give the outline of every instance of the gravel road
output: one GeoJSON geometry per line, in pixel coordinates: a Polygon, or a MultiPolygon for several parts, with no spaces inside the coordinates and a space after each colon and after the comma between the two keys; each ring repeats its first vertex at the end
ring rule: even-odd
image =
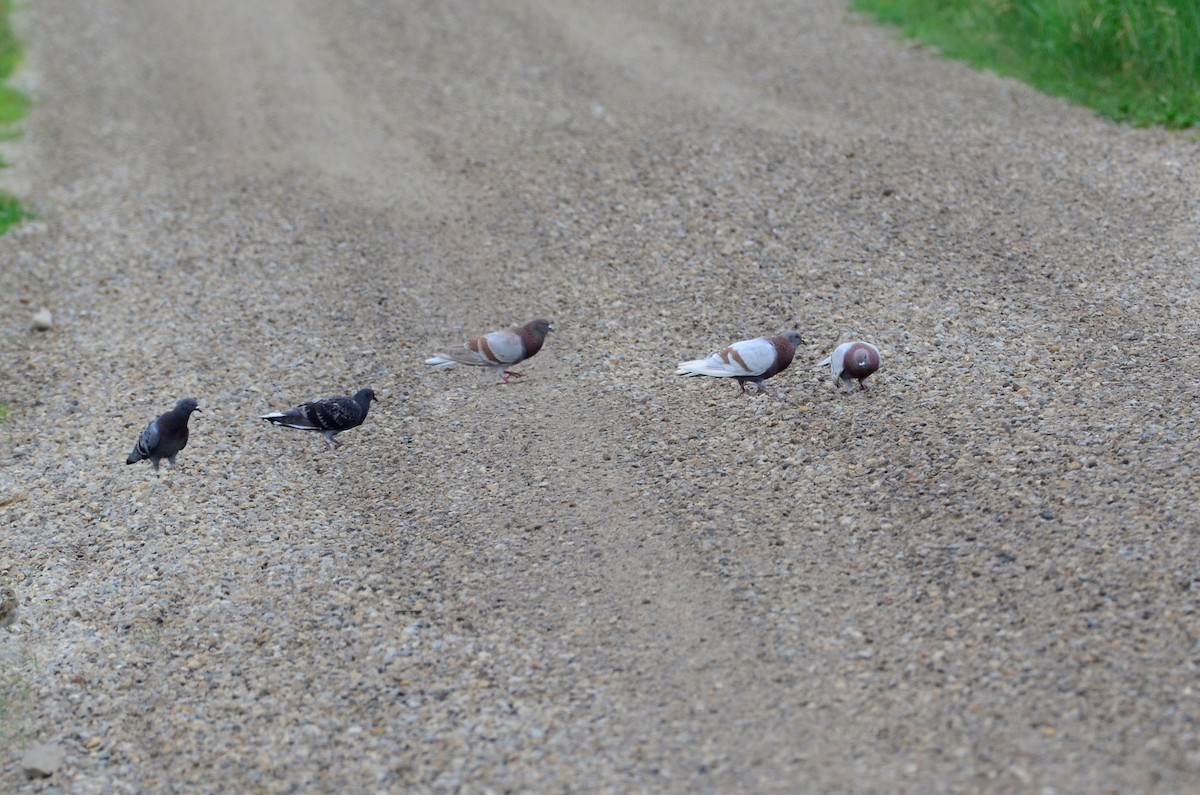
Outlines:
{"type": "Polygon", "coordinates": [[[1183,793],[1200,791],[1199,262],[1200,155],[1194,135],[1125,129],[1005,79],[970,71],[846,12],[842,0],[540,0],[88,2],[29,3],[22,25],[36,107],[1,179],[27,196],[39,215],[0,240],[0,399],[12,406],[0,436],[0,583],[18,596],[17,621],[0,631],[0,689],[14,709],[1,719],[0,790],[17,793],[1183,793]],[[740,397],[734,382],[674,376],[675,364],[739,339],[797,327],[806,341],[766,394],[740,397]],[[517,386],[475,368],[439,372],[420,363],[450,342],[541,316],[557,326],[517,386]],[[269,426],[256,415],[370,386],[381,399],[335,454],[316,437],[269,426]],[[122,463],[144,423],[188,394],[200,400],[180,472],[122,463]],[[885,362],[864,393],[842,395],[816,364],[840,342],[861,337],[879,344],[885,362]],[[67,753],[51,777],[26,780],[22,755],[44,743],[67,753]],[[31,316],[45,305],[54,327],[35,332],[31,316]]]}

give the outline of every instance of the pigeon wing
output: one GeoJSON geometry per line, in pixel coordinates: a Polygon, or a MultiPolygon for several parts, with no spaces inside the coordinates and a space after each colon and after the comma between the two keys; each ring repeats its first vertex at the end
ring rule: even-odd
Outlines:
{"type": "MultiPolygon", "coordinates": [[[[362,422],[363,414],[361,407],[351,398],[328,398],[306,404],[298,409],[306,423],[304,427],[324,431],[335,430],[339,431],[354,427],[362,422]]],[[[299,424],[290,427],[301,427],[299,424]]]]}
{"type": "Polygon", "coordinates": [[[764,337],[737,342],[723,349],[714,352],[704,359],[680,363],[677,374],[698,375],[707,375],[717,377],[753,377],[764,373],[775,364],[777,353],[776,349],[769,339],[764,337]]]}
{"type": "Polygon", "coordinates": [[[139,460],[150,457],[158,447],[160,440],[159,422],[157,418],[148,424],[140,434],[126,463],[133,463],[139,460]]]}
{"type": "Polygon", "coordinates": [[[526,356],[526,348],[524,340],[515,330],[494,331],[481,338],[486,341],[491,353],[490,359],[500,364],[512,364],[522,361],[526,356]]]}
{"type": "MultiPolygon", "coordinates": [[[[512,329],[494,331],[480,337],[469,340],[461,345],[446,352],[444,357],[460,364],[483,366],[499,366],[514,363],[523,360],[525,353],[525,346],[520,336],[512,329]]],[[[426,363],[435,364],[439,363],[431,360],[426,363]]]]}
{"type": "Polygon", "coordinates": [[[832,374],[835,379],[840,378],[845,366],[845,361],[846,353],[850,350],[852,343],[847,342],[838,346],[827,361],[830,365],[832,374]]]}

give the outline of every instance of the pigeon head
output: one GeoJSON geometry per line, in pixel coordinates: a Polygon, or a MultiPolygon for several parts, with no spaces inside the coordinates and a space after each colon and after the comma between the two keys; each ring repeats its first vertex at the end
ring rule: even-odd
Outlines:
{"type": "Polygon", "coordinates": [[[378,402],[378,399],[372,389],[368,388],[362,388],[354,397],[355,401],[361,404],[367,404],[370,402],[378,402]]]}
{"type": "Polygon", "coordinates": [[[185,397],[178,401],[175,407],[175,412],[189,415],[193,412],[202,410],[198,406],[196,399],[189,397],[185,397]]]}
{"type": "Polygon", "coordinates": [[[802,335],[798,331],[793,330],[782,333],[782,336],[788,340],[793,346],[797,346],[803,343],[802,335]]]}
{"type": "Polygon", "coordinates": [[[525,325],[525,329],[533,333],[538,339],[544,339],[547,334],[555,329],[549,321],[542,319],[536,319],[525,325]]]}
{"type": "Polygon", "coordinates": [[[852,346],[845,356],[844,361],[844,371],[854,378],[863,379],[876,371],[880,364],[880,358],[877,350],[872,346],[859,343],[852,346]]]}

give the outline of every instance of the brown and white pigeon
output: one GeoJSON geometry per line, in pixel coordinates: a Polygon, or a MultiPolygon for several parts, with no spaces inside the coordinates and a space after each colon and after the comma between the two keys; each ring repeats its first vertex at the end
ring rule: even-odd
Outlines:
{"type": "Polygon", "coordinates": [[[371,401],[378,401],[372,389],[364,387],[351,397],[337,397],[325,398],[306,403],[285,412],[273,412],[261,417],[274,425],[296,429],[319,432],[323,435],[327,449],[333,451],[343,444],[334,438],[338,433],[361,425],[367,417],[371,401]]]}
{"type": "Polygon", "coordinates": [[[880,367],[881,357],[877,347],[864,341],[854,341],[840,344],[830,356],[821,362],[817,367],[830,366],[832,374],[847,391],[853,391],[853,380],[857,379],[860,390],[866,390],[864,380],[880,367]]]}
{"type": "Polygon", "coordinates": [[[151,421],[140,434],[126,463],[133,464],[142,459],[149,459],[154,469],[158,470],[161,459],[166,458],[174,468],[177,454],[186,447],[189,436],[188,423],[191,413],[200,410],[194,398],[186,397],[177,402],[174,408],[151,421]]]}
{"type": "Polygon", "coordinates": [[[758,338],[736,342],[727,347],[709,354],[707,358],[683,362],[678,365],[677,374],[691,376],[702,375],[714,377],[732,377],[737,379],[741,387],[741,394],[745,393],[745,382],[753,381],[761,392],[764,388],[762,381],[784,370],[791,364],[796,348],[803,340],[797,331],[788,331],[778,336],[758,338]]]}
{"type": "Polygon", "coordinates": [[[506,368],[530,358],[539,352],[548,333],[555,330],[549,321],[538,319],[521,326],[492,332],[465,342],[460,346],[425,360],[424,364],[448,370],[459,364],[494,367],[505,384],[509,384],[511,377],[522,378],[524,374],[506,368]]]}

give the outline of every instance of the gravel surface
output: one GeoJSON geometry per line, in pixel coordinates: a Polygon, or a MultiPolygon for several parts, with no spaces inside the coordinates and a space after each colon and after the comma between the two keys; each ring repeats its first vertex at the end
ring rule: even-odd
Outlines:
{"type": "Polygon", "coordinates": [[[1200,534],[1197,517],[1200,158],[1194,136],[1121,128],[1007,80],[972,72],[847,13],[841,0],[317,2],[313,0],[29,4],[24,24],[35,109],[6,182],[21,186],[40,215],[0,240],[0,396],[12,410],[0,433],[0,581],[20,602],[13,625],[0,629],[1,790],[21,793],[546,792],[1183,793],[1200,791],[1200,534]],[[766,394],[739,397],[734,382],[675,377],[674,365],[732,341],[795,327],[807,341],[766,394]],[[420,362],[449,343],[540,316],[557,326],[520,385],[502,386],[489,370],[434,371],[420,362]],[[257,415],[370,386],[381,399],[335,454],[310,435],[270,428],[257,415]],[[122,464],[142,426],[186,394],[200,399],[180,471],[122,464]],[[885,362],[864,393],[844,395],[815,363],[858,336],[880,345],[885,362]],[[48,778],[26,779],[21,755],[48,744],[67,753],[48,778]],[[32,329],[43,306],[53,327],[32,329]]]}

